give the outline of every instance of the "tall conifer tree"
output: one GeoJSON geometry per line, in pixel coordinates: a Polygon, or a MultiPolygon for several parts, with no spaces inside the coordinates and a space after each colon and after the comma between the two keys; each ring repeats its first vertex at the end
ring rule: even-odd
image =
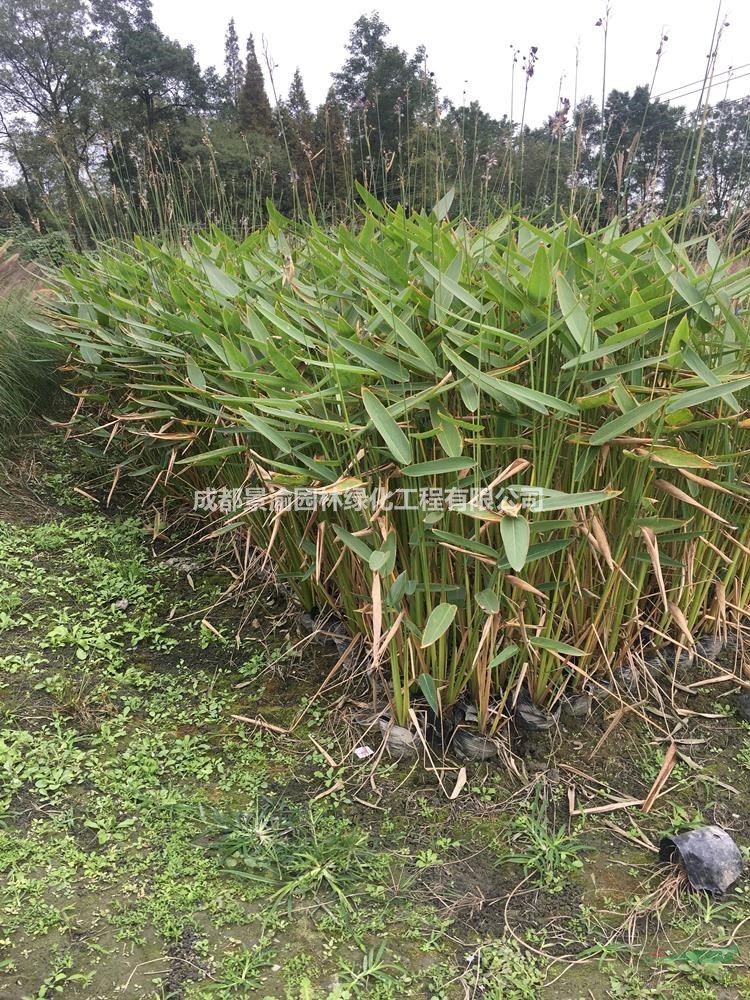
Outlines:
{"type": "Polygon", "coordinates": [[[252,131],[272,134],[275,130],[275,123],[273,111],[265,90],[262,70],[256,54],[253,36],[250,34],[247,41],[245,76],[239,96],[238,103],[239,120],[241,128],[246,131],[252,131]]]}
{"type": "Polygon", "coordinates": [[[235,109],[238,105],[239,97],[243,82],[243,67],[240,52],[239,41],[233,17],[228,24],[225,36],[225,72],[224,81],[229,102],[235,109]]]}

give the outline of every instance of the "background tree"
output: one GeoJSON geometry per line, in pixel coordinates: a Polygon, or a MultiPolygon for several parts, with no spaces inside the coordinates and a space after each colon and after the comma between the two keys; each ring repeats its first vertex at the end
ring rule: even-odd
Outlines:
{"type": "Polygon", "coordinates": [[[233,109],[237,109],[243,80],[243,67],[240,52],[239,41],[233,17],[228,24],[225,37],[225,65],[224,83],[229,104],[233,109]]]}
{"type": "Polygon", "coordinates": [[[348,56],[341,70],[333,74],[336,96],[348,112],[352,152],[359,176],[367,181],[373,192],[383,196],[398,194],[399,180],[393,168],[418,121],[430,116],[434,107],[435,91],[431,78],[425,71],[425,51],[420,47],[412,57],[397,46],[388,44],[386,40],[390,30],[377,13],[360,17],[355,23],[348,41],[348,56]]]}
{"type": "Polygon", "coordinates": [[[659,211],[670,200],[676,184],[676,172],[685,140],[682,109],[650,98],[648,86],[639,86],[632,92],[613,90],[608,97],[604,109],[604,143],[601,152],[605,169],[602,178],[602,193],[607,218],[626,214],[637,206],[642,214],[659,211]]]}
{"type": "Polygon", "coordinates": [[[305,204],[312,206],[313,198],[310,186],[311,176],[311,162],[313,154],[313,117],[299,68],[294,73],[286,101],[281,104],[279,111],[284,139],[291,165],[293,185],[302,185],[305,190],[305,204]]]}
{"type": "Polygon", "coordinates": [[[626,227],[680,206],[689,193],[700,199],[690,225],[716,224],[748,214],[747,141],[750,134],[750,98],[723,102],[688,117],[682,108],[652,98],[648,86],[608,94],[602,110],[590,97],[572,107],[564,100],[544,124],[523,126],[490,116],[477,102],[457,106],[442,98],[422,47],[411,54],[390,41],[389,28],[377,14],[360,17],[352,28],[343,62],[322,105],[312,109],[298,67],[285,98],[272,108],[251,34],[243,62],[234,20],[226,26],[224,67],[200,69],[192,49],[167,37],[154,20],[151,0],[0,0],[0,146],[5,157],[0,220],[18,216],[41,227],[55,225],[126,231],[202,225],[211,220],[242,230],[262,222],[269,196],[285,211],[309,210],[330,221],[354,216],[357,179],[378,196],[416,210],[429,209],[449,187],[456,187],[455,210],[475,222],[510,206],[537,220],[553,219],[572,209],[586,227],[619,216],[626,227]]]}
{"type": "Polygon", "coordinates": [[[477,101],[473,101],[469,105],[455,106],[447,102],[442,119],[442,132],[440,144],[445,160],[443,172],[447,177],[453,177],[465,196],[467,214],[473,217],[480,211],[480,207],[490,196],[495,203],[508,197],[508,182],[513,130],[507,118],[495,119],[483,110],[477,101]]]}
{"type": "Polygon", "coordinates": [[[317,111],[313,127],[314,154],[312,160],[318,199],[325,208],[325,213],[334,221],[345,217],[350,205],[350,193],[352,189],[353,168],[350,142],[345,119],[345,110],[332,85],[327,94],[326,99],[317,111]]]}
{"type": "Polygon", "coordinates": [[[294,73],[286,102],[286,106],[301,138],[309,138],[312,123],[312,116],[310,104],[307,97],[299,67],[297,67],[294,73]]]}
{"type": "Polygon", "coordinates": [[[150,0],[131,0],[125,3],[109,0],[105,6],[99,3],[99,23],[106,34],[114,67],[112,84],[107,95],[112,111],[110,117],[116,125],[134,126],[150,133],[159,125],[172,124],[190,114],[198,114],[206,109],[206,87],[192,47],[183,46],[163,34],[154,21],[150,0]]]}
{"type": "Polygon", "coordinates": [[[81,193],[81,174],[88,165],[90,145],[98,131],[97,106],[103,85],[107,56],[91,18],[91,12],[84,0],[0,0],[0,123],[5,149],[17,163],[32,202],[39,211],[43,194],[54,199],[55,190],[61,190],[64,208],[70,221],[75,222],[81,193]],[[38,171],[42,160],[49,165],[42,177],[38,171]],[[58,167],[56,171],[48,169],[54,164],[58,167]]]}
{"type": "Polygon", "coordinates": [[[265,90],[263,74],[256,52],[253,36],[251,33],[247,39],[245,71],[244,81],[238,97],[238,118],[241,129],[246,132],[258,132],[270,135],[276,133],[276,124],[273,111],[265,90]]]}
{"type": "Polygon", "coordinates": [[[747,202],[750,161],[750,96],[734,100],[725,100],[707,109],[705,121],[701,155],[698,169],[699,183],[699,192],[704,199],[710,220],[716,222],[736,214],[747,202]]]}

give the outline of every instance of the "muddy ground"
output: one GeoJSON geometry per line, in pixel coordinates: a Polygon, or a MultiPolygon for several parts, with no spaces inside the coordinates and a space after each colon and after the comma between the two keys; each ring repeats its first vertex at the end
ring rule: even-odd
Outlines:
{"type": "MultiPolygon", "coordinates": [[[[688,891],[654,853],[661,836],[704,823],[722,824],[746,851],[750,843],[750,728],[734,714],[739,686],[725,680],[641,705],[636,693],[629,708],[602,692],[589,718],[569,719],[547,734],[503,733],[503,757],[481,764],[449,759],[397,760],[383,753],[364,674],[346,665],[332,672],[340,650],[323,636],[313,639],[288,596],[264,576],[227,599],[230,576],[203,551],[186,549],[168,529],[155,542],[136,507],[106,508],[106,489],[84,455],[52,433],[39,431],[1,460],[0,477],[0,997],[180,998],[493,998],[673,997],[687,999],[750,997],[750,888],[744,878],[730,894],[716,899],[688,891]],[[680,756],[651,811],[619,804],[647,797],[672,739],[680,756]],[[449,798],[465,765],[467,781],[455,799],[449,798]],[[353,751],[365,745],[375,752],[361,761],[353,751]]],[[[683,666],[677,677],[683,688],[721,672],[683,666]]]]}

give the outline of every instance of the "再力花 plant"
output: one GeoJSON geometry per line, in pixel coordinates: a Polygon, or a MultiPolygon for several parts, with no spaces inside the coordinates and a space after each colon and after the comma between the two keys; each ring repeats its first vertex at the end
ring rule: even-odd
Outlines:
{"type": "Polygon", "coordinates": [[[750,520],[747,516],[749,350],[743,304],[750,289],[750,271],[725,258],[712,238],[679,243],[669,221],[657,220],[627,233],[614,224],[585,233],[573,217],[546,229],[506,214],[481,230],[446,220],[449,198],[428,215],[388,209],[362,190],[367,207],[359,230],[288,222],[272,211],[268,227],[237,243],[215,228],[178,250],[136,239],[130,248],[107,248],[64,269],[49,331],[73,351],[75,379],[115,424],[126,459],[119,468],[183,498],[213,489],[211,530],[236,530],[270,558],[307,608],[331,608],[370,646],[373,678],[383,677],[397,721],[408,722],[410,701],[418,693],[439,714],[469,689],[482,727],[489,729],[522,672],[532,700],[545,705],[598,669],[609,669],[646,635],[670,637],[691,649],[697,634],[743,614],[750,597],[750,520]],[[238,494],[250,499],[242,510],[226,505],[238,494]]]}

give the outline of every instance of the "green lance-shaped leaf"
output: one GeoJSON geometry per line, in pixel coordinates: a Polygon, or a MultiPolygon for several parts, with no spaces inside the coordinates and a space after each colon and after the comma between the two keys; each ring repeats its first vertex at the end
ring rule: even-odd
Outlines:
{"type": "Polygon", "coordinates": [[[395,309],[384,304],[370,290],[369,297],[383,321],[393,330],[400,343],[409,350],[418,362],[418,367],[432,374],[437,373],[439,369],[434,355],[426,345],[423,339],[408,326],[406,322],[397,315],[395,309]]]}
{"type": "Polygon", "coordinates": [[[732,380],[720,385],[713,385],[689,391],[679,396],[667,405],[666,412],[671,413],[683,408],[688,408],[706,403],[718,398],[730,399],[732,394],[750,387],[750,375],[742,378],[732,380]]]}
{"type": "Polygon", "coordinates": [[[507,646],[490,661],[490,669],[493,669],[500,665],[515,655],[519,651],[519,647],[513,643],[507,646]]]}
{"type": "Polygon", "coordinates": [[[458,458],[442,458],[407,466],[401,469],[402,474],[412,477],[425,477],[468,470],[476,466],[476,461],[468,457],[458,458]]]}
{"type": "Polygon", "coordinates": [[[477,369],[443,343],[442,350],[445,357],[464,375],[468,378],[480,389],[503,404],[507,407],[508,399],[515,400],[532,409],[545,415],[551,410],[577,415],[577,409],[565,401],[551,395],[520,384],[497,378],[477,369]]]}
{"type": "Polygon", "coordinates": [[[486,588],[475,595],[475,600],[479,607],[487,614],[497,614],[500,609],[500,603],[498,595],[494,591],[486,588]]]}
{"type": "Polygon", "coordinates": [[[527,288],[529,296],[535,304],[540,305],[546,301],[551,291],[551,273],[548,250],[544,245],[540,245],[534,257],[532,267],[527,280],[527,288]]]}
{"type": "Polygon", "coordinates": [[[584,651],[578,648],[555,639],[549,637],[537,636],[529,638],[529,644],[537,648],[544,650],[558,653],[567,656],[576,657],[585,655],[584,651]]]}
{"type": "Polygon", "coordinates": [[[79,351],[83,359],[86,363],[94,365],[96,367],[100,365],[102,361],[102,356],[96,349],[89,344],[81,343],[79,346],[79,351]]]}
{"type": "Polygon", "coordinates": [[[347,531],[338,524],[334,524],[333,529],[338,538],[350,549],[363,560],[368,563],[373,554],[373,550],[360,538],[347,531]]]}
{"type": "Polygon", "coordinates": [[[359,181],[355,181],[355,186],[367,209],[376,216],[381,217],[385,215],[386,211],[384,205],[367,190],[359,181]]]}
{"type": "Polygon", "coordinates": [[[188,357],[186,364],[188,376],[193,386],[202,391],[206,389],[206,379],[201,369],[188,357]]]}
{"type": "Polygon", "coordinates": [[[375,550],[368,559],[370,571],[379,573],[383,572],[388,560],[388,553],[381,550],[375,550]]]}
{"type": "Polygon", "coordinates": [[[463,447],[463,439],[459,429],[446,414],[440,412],[434,405],[431,410],[432,425],[436,431],[439,442],[446,455],[452,458],[457,458],[462,455],[463,447]]]}
{"type": "Polygon", "coordinates": [[[202,265],[209,282],[214,290],[226,297],[233,298],[240,294],[241,288],[227,273],[218,267],[208,258],[202,259],[202,265]]]}
{"type": "Polygon", "coordinates": [[[690,343],[690,330],[687,317],[683,316],[676,328],[669,342],[669,363],[675,365],[679,363],[683,346],[690,343]]]}
{"type": "MultiPolygon", "coordinates": [[[[702,360],[690,346],[685,346],[682,351],[682,356],[685,363],[709,386],[722,386],[721,380],[702,360]]],[[[726,403],[735,413],[740,411],[739,403],[731,393],[722,396],[726,403]]],[[[672,411],[668,410],[668,415],[672,417],[672,411]]],[[[672,424],[672,419],[668,421],[672,424]]],[[[685,412],[690,413],[689,409],[685,412]]]]}
{"type": "Polygon", "coordinates": [[[362,395],[365,408],[376,429],[386,444],[393,458],[402,465],[411,465],[413,460],[410,442],[392,416],[374,394],[367,390],[363,390],[362,395]]]}
{"type": "Polygon", "coordinates": [[[654,462],[676,468],[697,469],[715,469],[717,465],[707,459],[694,453],[671,446],[653,445],[649,451],[650,457],[654,462]]]}
{"type": "Polygon", "coordinates": [[[376,372],[396,382],[406,382],[409,378],[409,372],[403,365],[378,352],[364,346],[356,341],[341,337],[332,337],[332,342],[376,372]]]}
{"type": "Polygon", "coordinates": [[[391,604],[395,606],[399,604],[407,592],[409,581],[407,572],[403,571],[396,579],[391,586],[389,591],[388,598],[391,604]]]}
{"type": "Polygon", "coordinates": [[[514,570],[519,571],[523,569],[528,555],[530,539],[530,529],[528,521],[520,516],[508,516],[502,518],[500,525],[500,530],[504,548],[509,564],[514,570]]]}
{"type": "Polygon", "coordinates": [[[590,441],[591,445],[602,445],[651,418],[663,408],[665,400],[661,399],[653,399],[638,405],[618,416],[607,421],[591,435],[590,441]]]}
{"type": "Polygon", "coordinates": [[[379,573],[384,576],[390,575],[393,571],[395,563],[397,540],[396,532],[389,532],[380,549],[374,551],[370,556],[368,561],[371,571],[379,573]]]}
{"type": "Polygon", "coordinates": [[[444,271],[442,272],[431,264],[426,258],[420,256],[419,260],[427,274],[433,279],[437,288],[441,288],[474,311],[481,314],[483,310],[481,302],[469,291],[452,278],[444,271]]]}
{"type": "Polygon", "coordinates": [[[458,609],[456,605],[446,602],[438,605],[433,609],[426,623],[422,636],[421,647],[426,648],[432,645],[442,637],[451,625],[456,615],[458,609]]]}
{"type": "Polygon", "coordinates": [[[219,448],[177,460],[176,465],[192,465],[207,464],[205,465],[220,464],[226,458],[231,455],[237,454],[247,450],[246,445],[234,445],[219,448]]]}
{"type": "Polygon", "coordinates": [[[287,437],[278,431],[267,422],[260,417],[251,413],[244,409],[240,409],[243,418],[250,428],[267,439],[279,450],[280,454],[289,454],[292,449],[291,445],[287,437]]]}
{"type": "Polygon", "coordinates": [[[437,717],[440,713],[440,702],[438,690],[433,677],[430,674],[422,672],[418,678],[418,685],[428,703],[429,707],[437,717]]]}
{"type": "Polygon", "coordinates": [[[609,501],[621,495],[622,491],[616,490],[590,491],[572,494],[551,490],[540,490],[535,506],[536,512],[550,512],[596,505],[609,501]]]}
{"type": "Polygon", "coordinates": [[[447,218],[455,196],[455,188],[451,187],[444,196],[439,199],[432,209],[432,214],[438,221],[442,221],[447,218]]]}
{"type": "Polygon", "coordinates": [[[561,309],[566,323],[576,343],[581,351],[592,351],[596,346],[596,337],[593,330],[591,321],[576,294],[564,276],[560,274],[557,278],[557,291],[561,309]]]}

